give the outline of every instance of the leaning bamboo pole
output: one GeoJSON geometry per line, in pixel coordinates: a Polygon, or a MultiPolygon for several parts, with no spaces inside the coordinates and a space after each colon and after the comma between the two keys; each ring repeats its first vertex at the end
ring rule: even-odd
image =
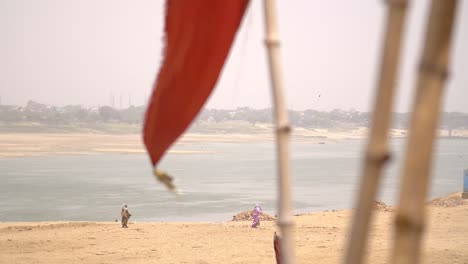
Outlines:
{"type": "Polygon", "coordinates": [[[362,262],[363,258],[363,252],[366,247],[369,225],[372,219],[372,207],[377,193],[383,167],[389,156],[388,145],[387,140],[389,127],[391,122],[391,112],[398,69],[401,41],[405,22],[407,1],[405,0],[392,0],[386,2],[389,4],[387,18],[387,23],[379,78],[377,85],[377,91],[369,139],[365,154],[364,164],[360,186],[360,191],[357,198],[357,206],[354,214],[350,237],[348,242],[347,251],[342,263],[351,264],[357,264],[362,262]]]}
{"type": "Polygon", "coordinates": [[[291,202],[291,182],[290,175],[289,146],[288,142],[290,130],[282,84],[282,76],[280,66],[279,41],[277,26],[276,7],[274,0],[264,0],[266,40],[266,45],[268,49],[268,53],[273,102],[275,112],[276,134],[277,149],[278,183],[279,194],[278,203],[278,224],[281,235],[281,264],[290,264],[295,263],[295,252],[294,223],[291,202]]]}
{"type": "Polygon", "coordinates": [[[403,170],[399,205],[395,221],[395,236],[393,256],[393,263],[404,264],[418,264],[420,259],[421,241],[425,225],[425,201],[427,194],[432,158],[433,143],[436,132],[444,84],[448,75],[447,70],[449,61],[451,40],[457,0],[432,0],[422,56],[420,64],[416,95],[412,114],[405,162],[403,170]]]}

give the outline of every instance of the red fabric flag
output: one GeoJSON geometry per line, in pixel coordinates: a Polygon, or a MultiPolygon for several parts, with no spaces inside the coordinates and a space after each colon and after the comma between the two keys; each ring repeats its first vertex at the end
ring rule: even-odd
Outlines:
{"type": "Polygon", "coordinates": [[[165,57],[154,86],[146,114],[144,129],[144,142],[154,166],[158,163],[166,151],[187,128],[200,110],[213,89],[216,83],[248,3],[248,0],[167,0],[166,5],[166,13],[165,28],[166,40],[165,57]]]}

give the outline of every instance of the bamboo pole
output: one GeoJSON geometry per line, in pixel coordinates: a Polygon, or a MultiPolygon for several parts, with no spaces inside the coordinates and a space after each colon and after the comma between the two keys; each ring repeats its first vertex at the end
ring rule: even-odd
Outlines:
{"type": "Polygon", "coordinates": [[[289,150],[288,142],[290,130],[285,103],[285,99],[283,94],[282,79],[280,65],[279,40],[277,28],[276,5],[274,0],[264,0],[266,40],[266,45],[268,49],[268,53],[273,102],[275,112],[278,172],[278,187],[279,191],[278,208],[278,224],[281,235],[281,264],[290,264],[295,263],[295,252],[294,223],[291,202],[291,186],[290,173],[289,150]]]}
{"type": "Polygon", "coordinates": [[[366,150],[360,186],[360,191],[357,198],[357,206],[354,214],[350,237],[348,242],[347,251],[342,263],[349,264],[355,264],[362,263],[364,250],[366,248],[369,226],[372,219],[372,213],[373,205],[381,178],[382,169],[389,156],[387,139],[388,135],[388,131],[391,121],[391,113],[398,67],[401,42],[405,22],[407,1],[405,0],[395,0],[391,1],[386,1],[389,5],[388,9],[386,30],[378,83],[373,116],[368,144],[366,150]]]}
{"type": "Polygon", "coordinates": [[[416,95],[411,119],[410,130],[402,178],[399,206],[395,220],[395,238],[393,252],[393,263],[404,264],[416,264],[420,262],[421,240],[425,225],[425,201],[427,194],[432,158],[433,143],[437,126],[444,84],[448,74],[447,70],[449,61],[451,40],[457,0],[432,0],[424,44],[424,48],[420,64],[416,95]]]}

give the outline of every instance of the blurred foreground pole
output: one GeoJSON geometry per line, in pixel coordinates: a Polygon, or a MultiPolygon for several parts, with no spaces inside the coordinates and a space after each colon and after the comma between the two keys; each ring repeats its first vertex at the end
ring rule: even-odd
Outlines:
{"type": "Polygon", "coordinates": [[[288,123],[287,110],[285,106],[285,99],[283,94],[282,79],[280,65],[279,42],[277,27],[276,9],[274,0],[265,0],[264,2],[266,33],[266,44],[268,49],[268,53],[273,102],[275,112],[277,155],[279,198],[278,209],[278,224],[281,235],[281,264],[291,264],[295,263],[295,251],[294,222],[291,204],[291,185],[290,172],[289,149],[289,139],[290,127],[288,123]]]}
{"type": "Polygon", "coordinates": [[[354,213],[353,223],[345,257],[342,263],[351,264],[355,264],[362,263],[363,257],[365,251],[370,223],[372,214],[373,204],[376,197],[381,177],[382,167],[389,158],[388,143],[388,132],[391,122],[391,113],[393,102],[395,85],[397,78],[401,41],[406,18],[407,0],[391,0],[387,1],[388,7],[386,30],[379,77],[376,90],[376,96],[371,128],[364,161],[359,193],[358,194],[356,210],[354,213]]]}
{"type": "Polygon", "coordinates": [[[425,203],[427,195],[432,158],[433,143],[437,127],[444,84],[448,74],[447,70],[450,56],[450,48],[457,0],[433,0],[431,4],[429,18],[427,25],[422,56],[419,67],[419,74],[416,89],[416,97],[414,102],[406,153],[402,176],[401,190],[395,224],[395,238],[393,250],[393,263],[402,264],[415,264],[420,263],[421,241],[425,225],[425,203]]]}

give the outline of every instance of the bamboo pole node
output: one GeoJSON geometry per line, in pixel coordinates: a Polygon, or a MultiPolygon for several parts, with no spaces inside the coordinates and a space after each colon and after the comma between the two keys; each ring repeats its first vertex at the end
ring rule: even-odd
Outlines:
{"type": "Polygon", "coordinates": [[[277,133],[290,133],[292,129],[291,130],[291,126],[287,125],[281,125],[276,128],[277,133]]]}
{"type": "Polygon", "coordinates": [[[369,161],[383,163],[385,163],[391,160],[392,156],[390,152],[384,151],[371,151],[367,153],[366,158],[369,161]]]}
{"type": "Polygon", "coordinates": [[[408,233],[407,232],[407,230],[411,230],[412,233],[416,233],[420,234],[424,232],[425,228],[425,224],[424,223],[420,223],[414,220],[407,216],[399,215],[398,214],[395,218],[394,222],[398,227],[400,232],[408,233]]]}
{"type": "Polygon", "coordinates": [[[439,79],[443,81],[447,80],[448,79],[450,74],[446,67],[442,67],[438,65],[429,63],[423,63],[425,62],[421,63],[419,67],[419,71],[422,73],[428,74],[438,78],[439,79]]]}
{"type": "Polygon", "coordinates": [[[387,6],[392,6],[398,8],[402,8],[402,9],[406,8],[408,3],[407,4],[407,0],[384,0],[385,4],[389,5],[387,6]]]}
{"type": "Polygon", "coordinates": [[[275,39],[265,39],[265,44],[270,47],[279,47],[280,45],[280,41],[278,39],[274,38],[275,39]]]}

